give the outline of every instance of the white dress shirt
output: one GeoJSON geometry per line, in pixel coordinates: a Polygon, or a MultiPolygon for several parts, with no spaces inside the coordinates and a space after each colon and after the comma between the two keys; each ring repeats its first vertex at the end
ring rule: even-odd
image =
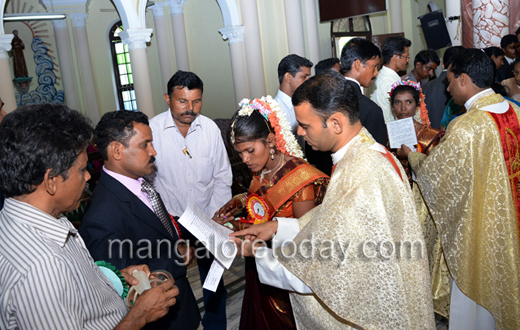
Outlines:
{"type": "MultiPolygon", "coordinates": [[[[261,247],[257,249],[255,260],[259,277],[261,283],[287,290],[305,294],[312,293],[312,290],[302,281],[283,266],[274,255],[274,249],[288,245],[296,236],[300,230],[298,219],[292,218],[274,218],[273,221],[278,221],[278,227],[276,235],[272,238],[272,249],[265,247],[261,247]]],[[[331,154],[334,166],[344,156],[352,140],[335,153],[331,154]]],[[[378,145],[376,142],[374,145],[378,145]]]]}
{"type": "Polygon", "coordinates": [[[383,66],[379,73],[379,74],[374,83],[369,87],[368,94],[371,100],[381,107],[384,117],[385,123],[387,123],[395,120],[391,107],[390,102],[390,97],[388,93],[391,91],[391,86],[396,82],[401,80],[400,76],[393,70],[385,66],[383,66]]]}
{"type": "Polygon", "coordinates": [[[181,216],[187,206],[188,201],[192,201],[209,216],[213,216],[216,211],[231,199],[232,172],[228,157],[219,128],[212,120],[202,115],[198,116],[192,123],[185,138],[181,133],[176,125],[169,109],[150,120],[150,125],[153,135],[153,145],[157,152],[156,160],[157,174],[154,181],[156,189],[161,196],[169,213],[175,216],[181,216]]]}
{"type": "Polygon", "coordinates": [[[303,137],[298,136],[297,132],[299,124],[296,118],[294,109],[291,97],[286,94],[279,89],[275,99],[277,101],[286,115],[286,118],[291,128],[291,132],[292,132],[303,151],[305,151],[305,143],[303,137]]]}

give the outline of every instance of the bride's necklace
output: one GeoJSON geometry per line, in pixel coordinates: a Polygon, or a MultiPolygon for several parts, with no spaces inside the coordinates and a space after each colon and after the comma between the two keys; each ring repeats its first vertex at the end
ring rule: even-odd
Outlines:
{"type": "Polygon", "coordinates": [[[278,164],[272,169],[267,171],[262,170],[261,175],[261,182],[263,179],[265,174],[271,173],[273,171],[279,167],[283,160],[284,156],[284,154],[282,153],[278,164]]]}

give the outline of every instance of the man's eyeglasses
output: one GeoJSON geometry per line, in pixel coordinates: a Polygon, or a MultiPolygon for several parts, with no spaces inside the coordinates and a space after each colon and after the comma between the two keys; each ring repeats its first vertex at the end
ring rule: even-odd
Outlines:
{"type": "Polygon", "coordinates": [[[405,56],[406,55],[399,55],[399,58],[402,58],[403,57],[407,59],[408,60],[412,59],[411,58],[409,55],[405,56]]]}

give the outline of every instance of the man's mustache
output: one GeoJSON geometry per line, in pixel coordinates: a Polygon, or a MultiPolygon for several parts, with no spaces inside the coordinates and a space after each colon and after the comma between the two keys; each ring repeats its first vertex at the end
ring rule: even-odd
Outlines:
{"type": "Polygon", "coordinates": [[[180,115],[183,116],[187,115],[192,116],[196,116],[197,114],[193,111],[191,110],[189,110],[184,112],[180,115]]]}
{"type": "Polygon", "coordinates": [[[152,155],[149,161],[149,165],[150,164],[155,162],[155,157],[153,156],[152,155]]]}

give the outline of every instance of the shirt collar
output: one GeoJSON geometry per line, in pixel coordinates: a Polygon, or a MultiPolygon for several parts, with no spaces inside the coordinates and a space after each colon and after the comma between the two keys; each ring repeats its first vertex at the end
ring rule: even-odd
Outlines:
{"type": "Polygon", "coordinates": [[[279,98],[288,108],[292,108],[293,107],[292,102],[292,98],[285,93],[280,90],[279,89],[276,98],[279,98]]]}
{"type": "Polygon", "coordinates": [[[7,216],[15,221],[20,222],[27,226],[34,228],[38,233],[62,247],[64,246],[70,234],[74,236],[79,232],[73,226],[69,220],[64,216],[56,218],[29,204],[9,197],[5,202],[3,210],[7,216]]]}
{"type": "Polygon", "coordinates": [[[351,143],[354,139],[354,138],[348,142],[341,148],[336,152],[331,154],[333,165],[335,165],[343,158],[347,151],[351,143]]]}
{"type": "Polygon", "coordinates": [[[361,86],[359,82],[355,79],[350,77],[346,77],[345,75],[345,79],[351,81],[355,82],[361,89],[361,86]]]}
{"type": "Polygon", "coordinates": [[[141,188],[143,178],[134,179],[129,177],[109,170],[104,166],[103,165],[103,170],[109,175],[118,181],[122,184],[135,195],[139,197],[142,193],[141,188]]]}
{"type": "Polygon", "coordinates": [[[397,80],[395,81],[400,81],[401,79],[399,75],[392,69],[384,65],[383,66],[379,72],[380,74],[383,73],[383,75],[389,75],[395,78],[397,80]]]}
{"type": "Polygon", "coordinates": [[[508,63],[508,64],[512,64],[515,60],[516,59],[510,59],[506,56],[504,56],[504,57],[508,63]]]}
{"type": "MultiPolygon", "coordinates": [[[[170,108],[168,108],[168,115],[166,116],[166,120],[165,124],[164,129],[171,128],[175,128],[178,130],[177,124],[176,123],[173,119],[170,108]]],[[[196,118],[191,124],[189,130],[190,131],[194,130],[197,127],[201,127],[199,128],[203,129],[203,127],[200,122],[200,118],[201,114],[199,112],[199,114],[196,118]]]]}
{"type": "Polygon", "coordinates": [[[466,101],[464,105],[467,111],[469,111],[469,110],[474,103],[479,99],[485,96],[487,96],[495,93],[494,92],[491,88],[488,88],[476,94],[466,101]]]}

